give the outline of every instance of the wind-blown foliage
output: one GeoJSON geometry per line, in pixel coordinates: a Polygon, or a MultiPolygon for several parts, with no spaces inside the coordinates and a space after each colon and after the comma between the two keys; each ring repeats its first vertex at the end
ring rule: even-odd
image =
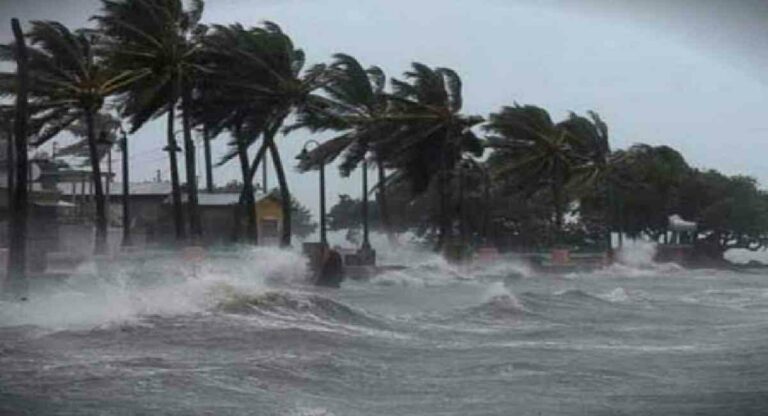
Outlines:
{"type": "MultiPolygon", "coordinates": [[[[417,228],[420,235],[437,235],[437,249],[443,248],[459,224],[464,243],[477,234],[489,239],[489,223],[499,224],[494,234],[518,247],[539,247],[588,240],[588,244],[610,244],[611,231],[660,241],[668,235],[668,216],[675,213],[700,225],[693,242],[718,257],[729,248],[762,249],[768,240],[768,197],[751,178],[691,169],[679,152],[667,146],[635,145],[625,150],[611,150],[608,126],[595,111],[555,121],[545,109],[531,105],[507,105],[491,115],[482,128],[488,137],[484,140],[475,135],[484,118],[463,113],[463,82],[455,70],[414,62],[401,78],[388,81],[380,67],[365,67],[351,55],[334,54],[330,64],[306,65],[304,53],[278,25],[269,21],[255,27],[201,24],[203,0],[101,0],[102,11],[93,18],[98,28],[73,31],[54,21],[32,21],[29,33],[29,132],[30,144],[38,147],[66,129],[82,140],[60,150],[59,154],[87,155],[92,170],[96,203],[96,251],[103,252],[106,246],[106,212],[99,165],[120,123],[109,116],[111,110],[129,121],[131,134],[151,120],[167,115],[167,135],[176,238],[186,237],[177,159],[176,115],[180,110],[186,173],[189,227],[194,238],[202,235],[198,204],[193,127],[205,130],[207,165],[210,158],[207,140],[226,132],[232,137],[221,164],[237,158],[242,176],[241,202],[248,216],[248,237],[257,242],[253,180],[258,167],[269,151],[277,175],[283,212],[281,245],[291,245],[291,232],[311,233],[312,225],[305,208],[297,207],[291,195],[276,137],[298,129],[335,134],[303,158],[297,167],[303,172],[339,160],[342,177],[374,160],[379,171],[378,191],[381,222],[390,230],[385,188],[399,201],[395,214],[404,219],[401,229],[417,228]],[[486,147],[494,149],[485,163],[480,160],[486,147]],[[573,207],[574,215],[567,225],[564,219],[573,207]],[[259,146],[255,156],[248,152],[259,146]]],[[[0,97],[16,96],[22,77],[10,72],[0,72],[0,97]]],[[[353,210],[369,206],[346,199],[332,215],[332,226],[346,223],[353,210]]],[[[0,46],[0,61],[13,62],[20,55],[16,43],[0,46]]],[[[1,118],[11,120],[13,107],[4,103],[0,108],[1,118]]]]}
{"type": "Polygon", "coordinates": [[[111,66],[119,69],[135,80],[122,91],[119,100],[121,114],[130,120],[132,134],[148,121],[164,114],[168,115],[167,149],[169,153],[176,238],[181,239],[185,237],[176,155],[177,147],[174,129],[174,107],[182,100],[184,142],[191,231],[194,236],[199,236],[202,232],[197,203],[197,192],[194,153],[187,107],[190,101],[191,89],[195,84],[195,78],[202,69],[199,64],[197,54],[200,48],[199,39],[206,27],[198,24],[203,12],[203,0],[193,0],[189,9],[185,10],[183,0],[102,0],[102,13],[94,17],[101,32],[106,36],[108,43],[104,51],[111,66]]]}
{"type": "Polygon", "coordinates": [[[373,147],[376,154],[383,155],[386,166],[394,169],[393,182],[406,181],[410,184],[415,195],[423,194],[433,182],[438,191],[438,237],[436,249],[441,249],[452,233],[455,210],[451,207],[452,193],[449,183],[455,167],[466,153],[480,157],[484,148],[481,141],[471,129],[483,121],[482,117],[462,114],[462,83],[457,73],[447,68],[431,68],[415,61],[411,70],[404,73],[406,81],[392,79],[393,92],[388,97],[392,103],[386,119],[390,134],[377,140],[373,147]]]}
{"type": "Polygon", "coordinates": [[[571,113],[568,119],[555,123],[546,110],[536,106],[516,104],[502,108],[499,112],[491,114],[489,123],[483,128],[490,133],[489,144],[495,150],[489,158],[488,163],[495,178],[504,182],[508,186],[526,195],[531,195],[544,189],[549,190],[554,214],[553,218],[556,232],[562,232],[564,213],[572,198],[587,189],[592,189],[610,177],[611,160],[607,126],[594,111],[587,118],[571,113]]]}
{"type": "Polygon", "coordinates": [[[297,116],[297,122],[289,129],[306,128],[313,132],[332,130],[341,133],[308,152],[307,157],[300,161],[299,170],[304,171],[318,168],[320,164],[330,163],[343,154],[340,170],[342,176],[348,176],[371,152],[378,169],[377,197],[384,228],[392,240],[387,203],[386,176],[384,165],[384,155],[373,152],[373,143],[390,135],[393,127],[386,119],[391,105],[384,90],[386,83],[386,76],[379,67],[373,66],[366,69],[353,57],[345,54],[334,54],[334,62],[330,65],[328,81],[323,88],[324,96],[312,96],[313,106],[304,106],[297,116]]]}
{"type": "MultiPolygon", "coordinates": [[[[316,65],[304,70],[305,59],[303,51],[295,47],[290,37],[276,24],[266,21],[262,27],[245,28],[241,25],[213,26],[212,31],[205,39],[205,51],[203,61],[209,68],[198,97],[198,122],[212,127],[215,132],[227,129],[233,134],[232,151],[225,155],[223,162],[238,156],[246,188],[250,188],[259,160],[258,156],[251,164],[247,159],[247,148],[261,136],[263,142],[259,154],[269,151],[274,164],[280,187],[282,201],[290,201],[291,197],[281,158],[275,140],[276,135],[282,127],[286,118],[295,110],[313,104],[312,92],[323,84],[326,72],[326,65],[316,65]]],[[[283,222],[281,244],[285,246],[290,245],[291,235],[291,211],[289,203],[283,203],[283,222]]],[[[245,196],[250,193],[244,188],[245,196]]]]}

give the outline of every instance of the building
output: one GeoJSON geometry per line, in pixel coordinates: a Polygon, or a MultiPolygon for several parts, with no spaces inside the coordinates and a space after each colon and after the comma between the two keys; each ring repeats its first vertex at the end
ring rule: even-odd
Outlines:
{"type": "MultiPolygon", "coordinates": [[[[203,241],[207,244],[226,243],[236,241],[241,237],[246,227],[247,216],[242,215],[241,206],[239,202],[240,194],[235,192],[217,193],[199,192],[198,197],[198,203],[204,232],[203,241]]],[[[282,227],[282,207],[280,197],[274,193],[254,194],[256,201],[255,207],[257,220],[259,243],[267,245],[279,243],[282,227]]],[[[173,232],[172,209],[172,200],[169,195],[164,201],[164,215],[159,218],[159,226],[164,234],[171,236],[173,232]]],[[[182,203],[186,212],[188,198],[186,194],[182,194],[182,203]]]]}
{"type": "MultiPolygon", "coordinates": [[[[64,218],[71,216],[75,205],[68,201],[61,199],[61,193],[58,188],[60,179],[70,170],[67,165],[53,160],[44,153],[39,153],[29,159],[28,185],[29,217],[27,235],[29,268],[32,272],[45,270],[47,253],[60,250],[64,244],[60,226],[64,218]]],[[[10,208],[11,193],[9,187],[9,174],[10,168],[7,141],[0,139],[0,248],[7,249],[9,240],[10,208]]],[[[5,271],[4,263],[0,268],[5,271]]]]}

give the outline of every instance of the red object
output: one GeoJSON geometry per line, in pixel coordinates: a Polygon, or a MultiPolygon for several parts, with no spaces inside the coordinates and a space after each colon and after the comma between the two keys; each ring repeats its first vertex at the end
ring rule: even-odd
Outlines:
{"type": "Polygon", "coordinates": [[[206,251],[203,247],[197,246],[192,246],[184,248],[183,253],[184,260],[192,262],[200,262],[204,260],[206,256],[206,251]]]}
{"type": "Polygon", "coordinates": [[[498,260],[499,256],[498,249],[494,247],[479,247],[476,252],[477,259],[483,261],[493,261],[498,260]]]}
{"type": "Polygon", "coordinates": [[[560,265],[568,264],[570,261],[570,251],[567,249],[553,249],[551,252],[551,260],[553,264],[560,265]]]}

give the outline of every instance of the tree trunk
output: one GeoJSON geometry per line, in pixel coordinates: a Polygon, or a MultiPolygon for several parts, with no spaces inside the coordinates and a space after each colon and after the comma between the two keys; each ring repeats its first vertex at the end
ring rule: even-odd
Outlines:
{"type": "Polygon", "coordinates": [[[561,182],[558,177],[552,187],[553,197],[553,204],[555,219],[554,217],[555,225],[555,244],[558,245],[562,242],[563,220],[562,191],[561,182]]]}
{"type": "Polygon", "coordinates": [[[102,185],[100,165],[97,146],[98,147],[94,123],[94,113],[93,109],[87,109],[85,115],[85,119],[88,137],[88,146],[89,156],[92,172],[92,180],[95,198],[96,212],[95,224],[96,226],[95,237],[94,254],[100,255],[107,253],[107,223],[105,197],[102,185]]]}
{"type": "Polygon", "coordinates": [[[392,229],[386,190],[386,173],[382,161],[377,158],[378,180],[378,189],[377,196],[381,220],[382,226],[389,240],[390,244],[395,244],[397,240],[392,229]]]}
{"type": "Polygon", "coordinates": [[[10,205],[11,210],[10,221],[8,269],[5,291],[11,294],[23,296],[27,289],[26,268],[26,246],[28,211],[27,175],[28,168],[27,147],[27,132],[28,112],[27,99],[29,79],[28,73],[26,45],[18,19],[15,18],[11,20],[13,33],[17,47],[16,55],[18,80],[14,126],[15,162],[15,171],[16,175],[13,198],[10,205]]]}
{"type": "Polygon", "coordinates": [[[447,192],[448,184],[448,173],[442,169],[439,174],[437,190],[438,210],[438,239],[434,250],[437,252],[441,251],[452,233],[452,229],[448,205],[449,204],[447,192]]]}
{"type": "MultiPolygon", "coordinates": [[[[249,168],[248,173],[248,177],[247,182],[252,184],[257,170],[260,164],[264,160],[265,154],[268,149],[265,141],[260,147],[254,159],[249,168]]],[[[242,189],[241,194],[239,199],[242,204],[247,195],[246,191],[242,189]]]]}
{"type": "Polygon", "coordinates": [[[277,147],[274,141],[274,136],[270,135],[264,137],[273,161],[281,193],[283,217],[282,220],[282,228],[281,247],[291,247],[291,197],[286,177],[277,147]]]}
{"type": "Polygon", "coordinates": [[[469,234],[468,230],[466,214],[465,197],[465,183],[466,179],[464,170],[459,165],[459,173],[458,178],[459,192],[458,199],[459,197],[458,206],[459,210],[458,219],[459,221],[461,244],[463,248],[467,244],[469,240],[468,235],[469,234]]]}
{"type": "Polygon", "coordinates": [[[237,144],[237,148],[241,169],[241,173],[243,177],[243,187],[241,195],[241,202],[244,202],[244,207],[247,221],[246,236],[246,240],[254,244],[258,244],[258,231],[256,214],[255,209],[255,203],[252,180],[248,179],[249,167],[247,148],[238,126],[235,139],[237,144]]]}
{"type": "Polygon", "coordinates": [[[175,233],[176,241],[179,242],[186,238],[179,180],[177,157],[176,153],[178,149],[174,133],[174,111],[175,99],[171,98],[168,112],[167,129],[167,147],[166,149],[169,153],[170,172],[172,189],[172,202],[173,206],[175,233]]]}
{"type": "Polygon", "coordinates": [[[211,194],[214,190],[214,184],[212,168],[212,160],[210,140],[208,128],[204,126],[203,130],[204,152],[205,159],[206,181],[206,191],[211,194]]]}
{"type": "Polygon", "coordinates": [[[449,178],[448,160],[451,156],[453,152],[452,140],[450,134],[446,136],[446,143],[442,146],[440,158],[440,166],[437,189],[438,197],[438,240],[434,251],[440,252],[444,247],[446,242],[452,237],[453,231],[453,219],[451,214],[452,210],[450,209],[451,199],[449,196],[449,178]]]}
{"type": "Polygon", "coordinates": [[[182,103],[182,120],[184,140],[184,149],[186,168],[188,202],[187,206],[190,224],[190,230],[191,236],[195,239],[199,239],[202,235],[202,224],[199,210],[196,168],[196,159],[194,143],[193,144],[190,117],[190,89],[186,82],[182,79],[181,87],[182,103]]]}
{"type": "MultiPolygon", "coordinates": [[[[268,177],[268,160],[265,160],[263,165],[262,166],[262,186],[264,194],[269,192],[268,177]]],[[[269,157],[267,155],[263,155],[264,159],[269,157]]]]}

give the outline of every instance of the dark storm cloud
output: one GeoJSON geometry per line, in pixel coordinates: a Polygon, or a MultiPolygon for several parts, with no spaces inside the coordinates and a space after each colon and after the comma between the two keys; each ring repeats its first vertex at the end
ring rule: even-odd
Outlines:
{"type": "MultiPolygon", "coordinates": [[[[768,83],[768,71],[762,70],[768,67],[768,23],[768,1],[763,0],[549,0],[538,3],[542,6],[617,19],[645,26],[660,33],[686,42],[710,54],[733,61],[733,65],[745,68],[768,83]]],[[[23,21],[35,19],[54,19],[72,26],[88,25],[88,18],[99,9],[100,0],[0,0],[0,38],[4,41],[10,37],[10,17],[19,17],[23,21]]],[[[253,12],[260,6],[272,6],[289,3],[296,5],[308,0],[260,0],[252,2],[253,12]]],[[[243,4],[232,0],[208,0],[206,7],[226,9],[243,4]]],[[[484,0],[489,3],[504,4],[509,0],[484,0]]],[[[518,3],[530,4],[527,0],[518,3]]],[[[476,1],[480,6],[484,1],[476,1]]]]}
{"type": "Polygon", "coordinates": [[[10,19],[16,17],[20,19],[23,26],[30,20],[56,20],[72,27],[82,27],[89,24],[88,19],[99,10],[100,0],[0,0],[0,41],[5,42],[9,41],[11,37],[10,19]]]}
{"type": "Polygon", "coordinates": [[[768,84],[768,47],[768,1],[764,0],[580,0],[550,0],[542,4],[550,7],[626,21],[627,23],[642,25],[651,30],[658,32],[660,36],[669,36],[671,41],[682,41],[720,60],[728,60],[731,65],[746,71],[768,84]]]}

